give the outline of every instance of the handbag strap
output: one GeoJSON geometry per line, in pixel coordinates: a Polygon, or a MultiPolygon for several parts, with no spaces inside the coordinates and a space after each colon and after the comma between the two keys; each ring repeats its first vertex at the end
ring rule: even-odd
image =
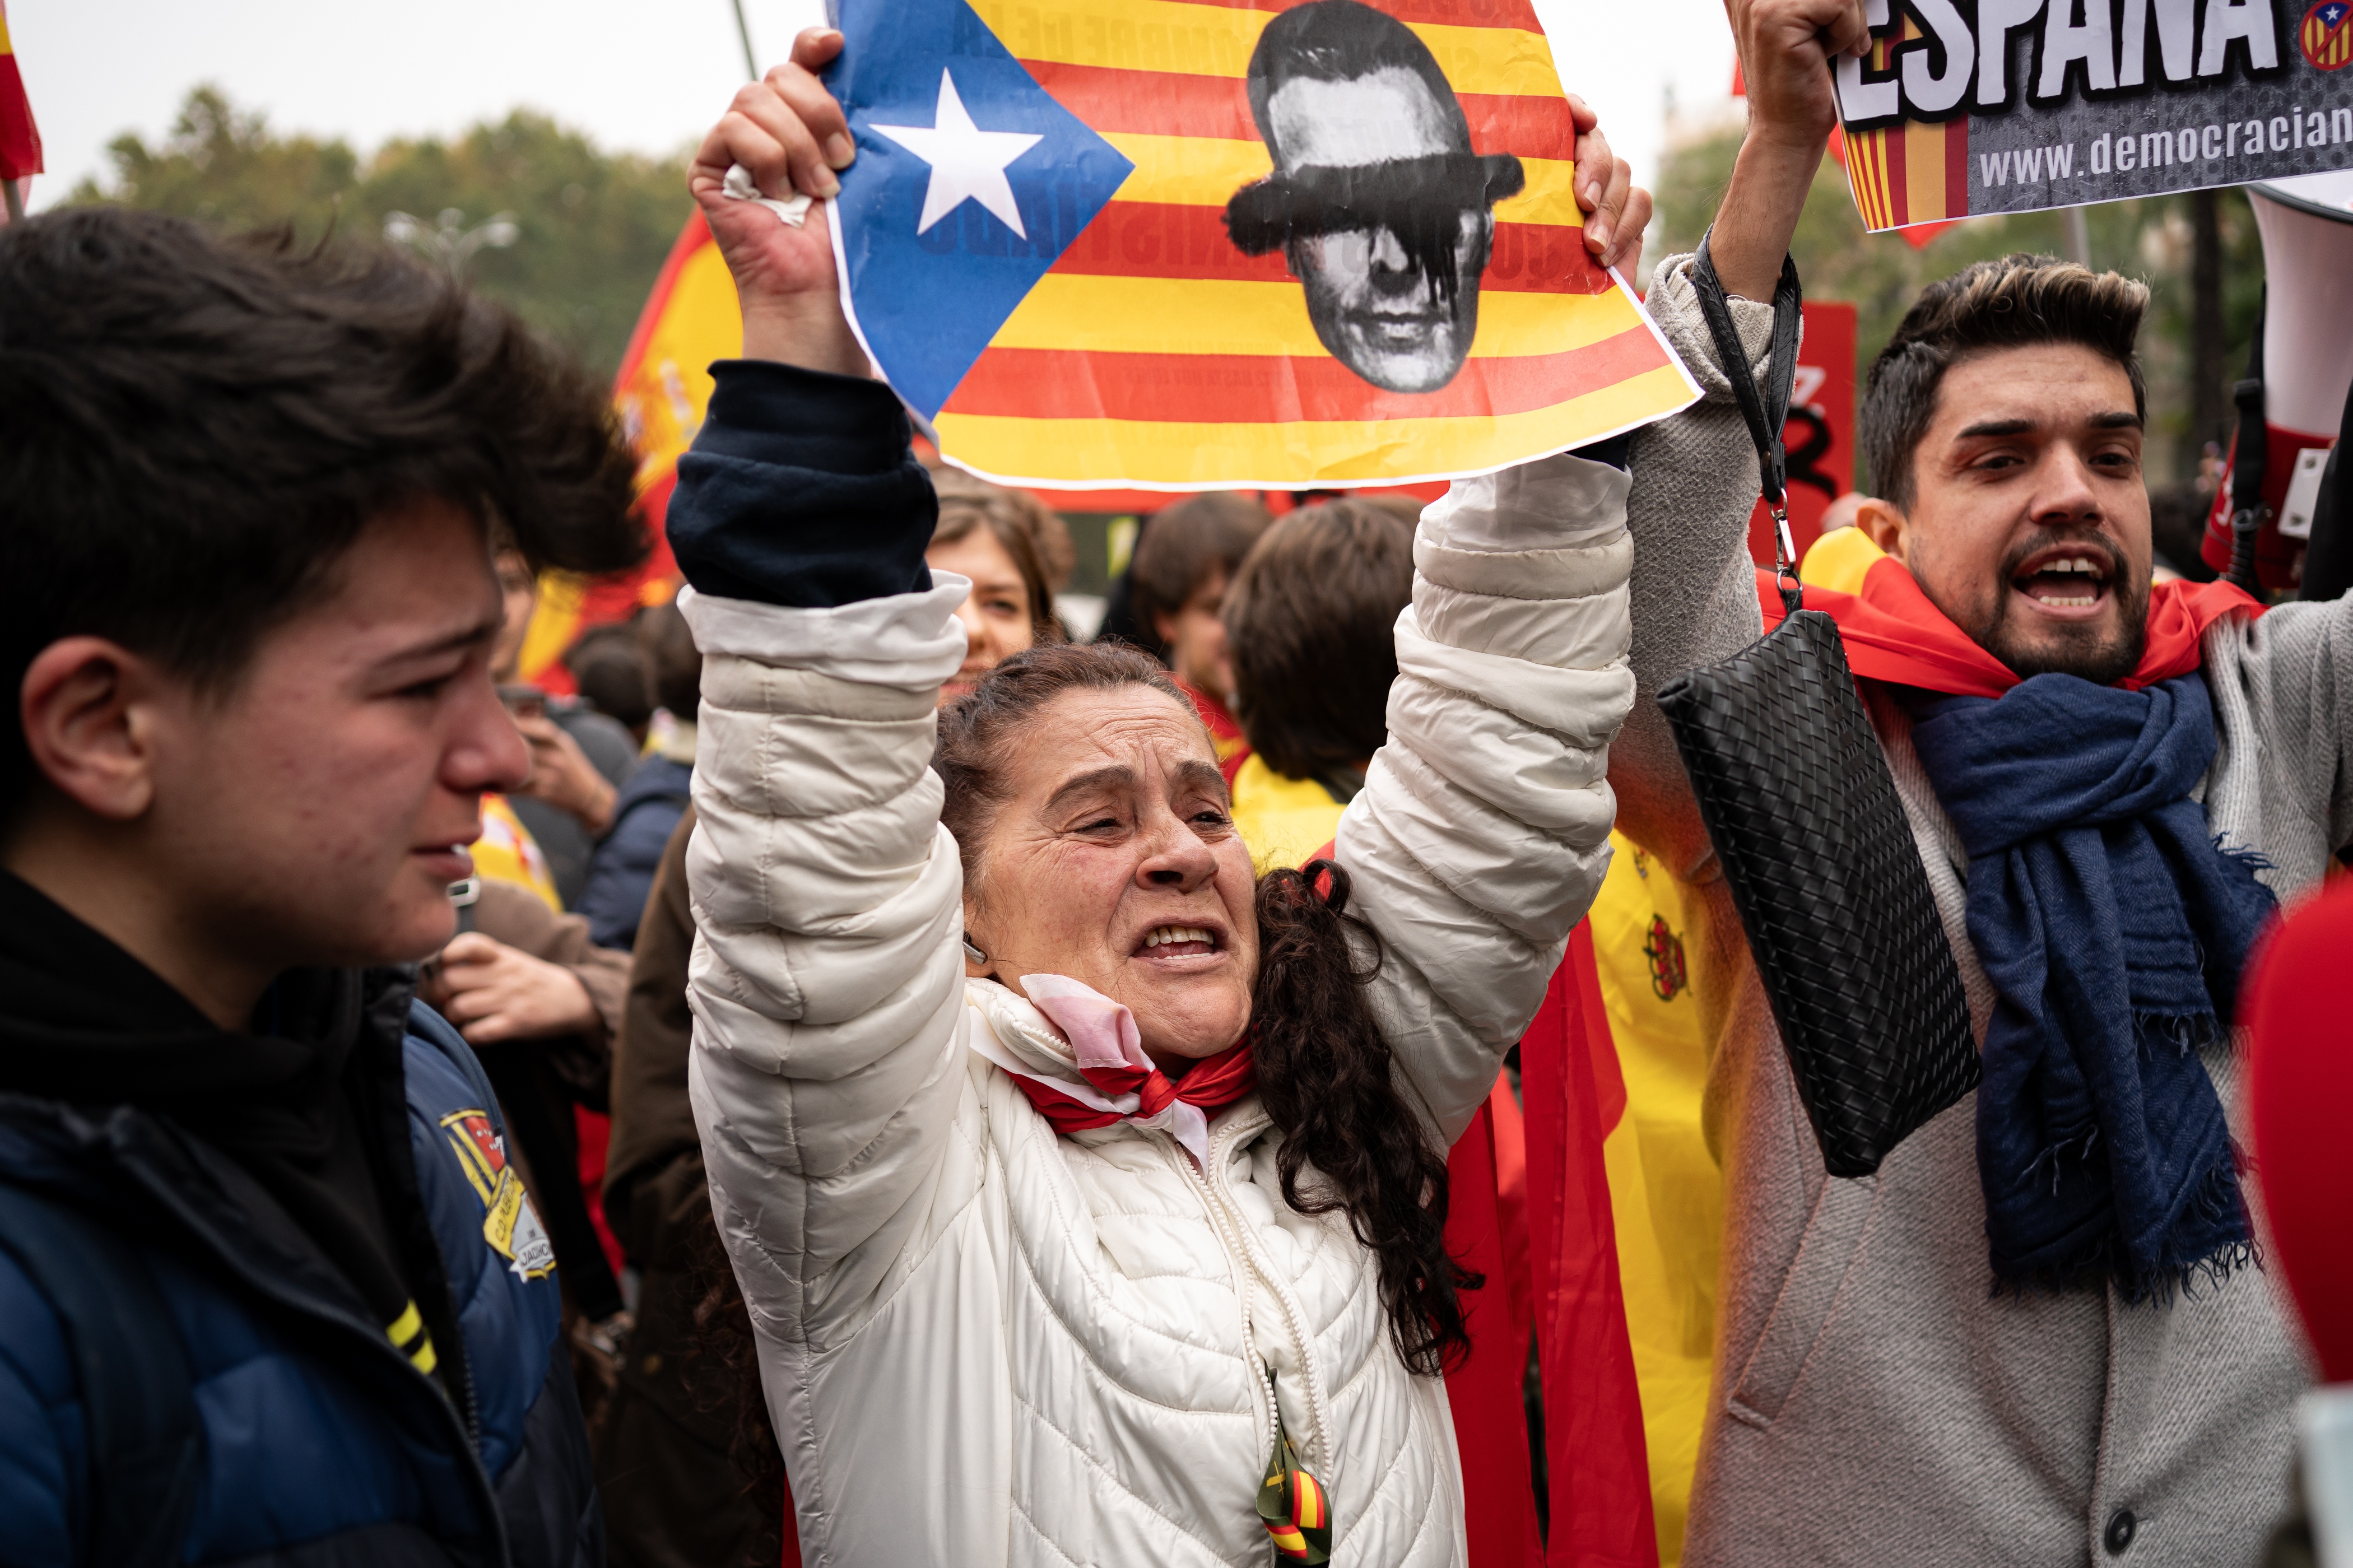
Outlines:
{"type": "Polygon", "coordinates": [[[1794,262],[1786,253],[1775,292],[1769,384],[1760,395],[1754,370],[1733,321],[1726,293],[1713,263],[1710,247],[1712,230],[1700,242],[1692,275],[1701,310],[1757,451],[1763,496],[1773,521],[1777,552],[1776,579],[1787,613],[1795,614],[1801,605],[1801,590],[1788,518],[1785,451],[1782,435],[1792,397],[1801,320],[1802,289],[1794,262]]]}

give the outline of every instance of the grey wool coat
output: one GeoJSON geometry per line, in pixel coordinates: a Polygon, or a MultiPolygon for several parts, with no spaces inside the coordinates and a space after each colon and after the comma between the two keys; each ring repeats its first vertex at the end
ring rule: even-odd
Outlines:
{"type": "MultiPolygon", "coordinates": [[[[1726,982],[1702,1003],[1721,1024],[1704,1114],[1727,1185],[1715,1382],[1691,1507],[1684,1560],[1693,1568],[1777,1564],[2197,1565],[2253,1564],[2286,1500],[2291,1405],[2311,1375],[2275,1279],[2249,1269],[2164,1304],[2134,1304],[2097,1289],[2021,1297],[1991,1294],[1970,1097],[1911,1137],[1868,1180],[1829,1179],[1666,728],[1650,695],[1672,674],[1735,653],[1761,634],[1746,528],[1757,489],[1755,456],[1678,257],[1657,269],[1648,305],[1708,395],[1686,414],[1642,431],[1634,447],[1628,522],[1635,542],[1631,660],[1642,694],[1614,750],[1609,772],[1626,832],[1705,889],[1726,982]]],[[[2353,603],[2280,606],[2258,620],[2232,617],[2210,630],[2203,650],[2222,744],[2203,796],[2217,834],[2269,859],[2265,879],[2284,900],[2313,885],[2353,832],[2353,603]]],[[[1980,1044],[1992,998],[1963,923],[1966,858],[1923,773],[1901,711],[1873,682],[1864,690],[1967,985],[1980,1044]]],[[[1736,300],[1735,316],[1760,374],[1767,357],[1770,310],[1736,300]]],[[[2227,1106],[2235,1099],[2231,1049],[2204,1058],[2227,1106]]]]}

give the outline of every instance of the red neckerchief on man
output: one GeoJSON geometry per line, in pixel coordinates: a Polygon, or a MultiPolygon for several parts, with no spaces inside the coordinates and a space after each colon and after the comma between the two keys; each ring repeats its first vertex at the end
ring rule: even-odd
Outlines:
{"type": "MultiPolygon", "coordinates": [[[[1953,694],[1999,698],[2021,682],[2018,675],[1955,625],[1932,603],[1903,563],[1888,557],[1870,565],[1860,594],[1852,595],[1810,585],[1803,589],[1803,608],[1829,613],[1839,626],[1848,662],[1855,676],[1953,694]]],[[[2118,685],[2135,690],[2196,670],[2202,664],[2201,638],[2209,626],[2237,610],[2261,615],[2263,606],[2242,590],[2222,580],[2200,584],[2175,579],[2152,585],[2144,651],[2137,668],[2118,685]]],[[[1767,631],[1779,625],[1785,615],[1772,571],[1759,568],[1756,575],[1767,631]]]]}

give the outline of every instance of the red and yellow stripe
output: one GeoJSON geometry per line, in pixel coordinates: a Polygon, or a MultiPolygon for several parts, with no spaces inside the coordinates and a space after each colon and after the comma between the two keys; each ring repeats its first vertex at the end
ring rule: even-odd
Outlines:
{"type": "Polygon", "coordinates": [[[2300,39],[2302,52],[2308,62],[2320,70],[2332,71],[2344,68],[2353,58],[2353,14],[2341,18],[2336,27],[2329,27],[2321,15],[2321,8],[2316,5],[2308,9],[2301,24],[2300,39]]]}
{"type": "MultiPolygon", "coordinates": [[[[1867,229],[1876,232],[1926,223],[1954,220],[1968,216],[1968,117],[1939,123],[1908,122],[1844,134],[1845,162],[1853,197],[1867,229]]],[[[1873,43],[1873,68],[1884,71],[1894,46],[1923,37],[1918,22],[1906,14],[1902,39],[1882,38],[1873,43]]]]}
{"type": "Polygon", "coordinates": [[[1291,1467],[1271,1481],[1283,1489],[1285,1512],[1278,1518],[1261,1518],[1279,1558],[1305,1563],[1320,1563],[1328,1560],[1328,1535],[1331,1521],[1328,1502],[1317,1479],[1303,1468],[1291,1467]]]}
{"type": "Polygon", "coordinates": [[[1393,0],[1382,6],[1428,44],[1458,94],[1478,152],[1519,155],[1528,181],[1521,195],[1497,205],[1494,252],[1482,282],[1479,330],[1462,371],[1437,393],[1398,395],[1373,389],[1324,352],[1282,256],[1243,257],[1225,235],[1222,209],[1236,190],[1271,169],[1249,109],[1245,79],[1250,53],[1268,21],[1300,0],[978,0],[975,9],[1042,87],[1134,163],[1127,182],[1000,329],[934,421],[945,455],[982,473],[1043,484],[1297,485],[1416,479],[1485,470],[1654,417],[1691,400],[1689,383],[1626,295],[1590,259],[1571,186],[1575,132],[1547,40],[1526,1],[1393,0]]]}
{"type": "Polygon", "coordinates": [[[656,280],[616,375],[613,399],[623,430],[638,458],[638,513],[649,530],[653,552],[638,571],[593,581],[560,572],[543,574],[540,597],[518,660],[522,679],[564,693],[573,685],[560,659],[582,632],[591,626],[627,619],[640,607],[670,601],[680,579],[662,529],[667,501],[675,483],[677,460],[691,444],[706,414],[714,384],[708,368],[714,360],[739,356],[743,336],[734,282],[699,212],[688,220],[656,280]]]}

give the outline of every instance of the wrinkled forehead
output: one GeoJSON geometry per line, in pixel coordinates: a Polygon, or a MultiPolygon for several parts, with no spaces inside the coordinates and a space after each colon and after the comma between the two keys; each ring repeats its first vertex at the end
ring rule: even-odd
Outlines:
{"type": "Polygon", "coordinates": [[[1286,171],[1307,165],[1351,167],[1457,152],[1452,118],[1418,73],[1400,66],[1390,66],[1346,81],[1293,77],[1268,99],[1267,117],[1278,163],[1286,171]]]}
{"type": "Polygon", "coordinates": [[[1162,793],[1190,784],[1214,784],[1223,795],[1214,748],[1202,723],[1189,706],[1151,687],[1136,684],[1114,689],[1067,690],[1041,706],[1029,721],[1013,749],[1010,770],[1013,795],[1039,805],[1078,784],[1162,793]]]}

